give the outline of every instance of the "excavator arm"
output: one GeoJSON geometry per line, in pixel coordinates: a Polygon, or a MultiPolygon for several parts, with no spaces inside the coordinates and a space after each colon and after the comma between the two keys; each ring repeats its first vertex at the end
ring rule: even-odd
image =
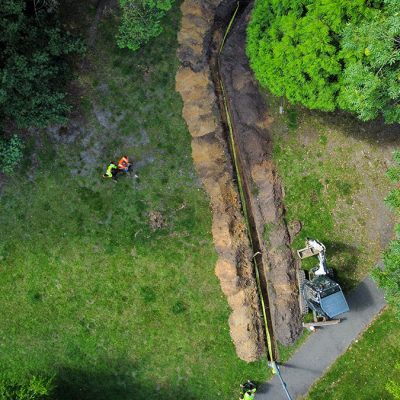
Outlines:
{"type": "Polygon", "coordinates": [[[306,247],[303,249],[297,251],[299,257],[302,259],[317,255],[319,262],[318,269],[315,270],[314,275],[328,275],[328,270],[326,262],[326,255],[325,257],[326,249],[324,244],[317,240],[310,238],[306,238],[306,247]]]}

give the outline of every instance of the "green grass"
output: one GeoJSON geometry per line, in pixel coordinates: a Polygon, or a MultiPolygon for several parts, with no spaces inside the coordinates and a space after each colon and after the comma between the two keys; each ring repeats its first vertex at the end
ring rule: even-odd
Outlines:
{"type": "Polygon", "coordinates": [[[346,400],[354,398],[358,400],[376,400],[385,399],[389,400],[393,398],[386,389],[386,385],[390,380],[399,383],[400,379],[400,373],[396,366],[400,358],[400,340],[398,332],[400,331],[400,323],[392,310],[387,310],[375,321],[359,340],[354,343],[351,347],[330,369],[325,376],[314,385],[310,391],[307,399],[312,400],[326,399],[335,400],[346,400]]]}
{"type": "Polygon", "coordinates": [[[278,342],[278,347],[280,359],[280,362],[283,364],[291,358],[292,356],[301,345],[306,341],[310,334],[309,330],[303,329],[302,333],[301,335],[293,345],[285,346],[278,342]]]}
{"type": "MultiPolygon", "coordinates": [[[[391,236],[390,219],[383,200],[391,185],[385,174],[385,168],[382,162],[389,152],[385,147],[362,138],[358,132],[369,128],[351,118],[340,115],[332,116],[289,108],[286,115],[279,116],[277,100],[268,95],[268,102],[272,104],[273,122],[270,127],[274,141],[274,158],[277,163],[279,173],[282,179],[285,193],[284,201],[287,221],[301,220],[303,228],[292,244],[294,249],[302,248],[306,237],[317,238],[326,245],[328,265],[333,267],[345,289],[351,288],[373,268],[383,249],[381,235],[391,236]],[[385,223],[377,227],[379,216],[385,217],[385,223]],[[297,126],[291,122],[292,114],[296,114],[297,126]],[[388,229],[388,233],[381,232],[388,229]]],[[[316,258],[312,258],[302,261],[302,268],[309,269],[317,264],[316,258]]]]}
{"type": "MultiPolygon", "coordinates": [[[[292,244],[293,249],[303,248],[305,237],[313,237],[320,240],[327,246],[327,265],[334,268],[338,280],[346,290],[354,286],[370,272],[381,255],[384,245],[381,236],[391,237],[390,217],[383,201],[390,189],[390,184],[385,174],[384,159],[390,159],[394,145],[386,147],[385,135],[390,136],[390,127],[380,127],[378,132],[376,126],[356,122],[353,118],[340,114],[331,115],[312,112],[302,109],[295,112],[297,125],[293,123],[293,106],[282,117],[278,112],[278,100],[268,96],[272,116],[270,129],[274,140],[274,156],[283,184],[285,195],[286,220],[291,221],[300,220],[304,227],[292,244]]],[[[389,380],[398,382],[400,375],[395,367],[400,357],[399,322],[389,309],[381,315],[364,334],[331,368],[325,376],[314,385],[307,398],[311,400],[326,399],[334,400],[363,399],[376,400],[393,398],[385,386],[389,380]]],[[[309,269],[317,264],[315,257],[302,261],[302,268],[309,269]]],[[[283,348],[280,352],[284,359],[289,358],[293,350],[283,348]]]]}
{"type": "Polygon", "coordinates": [[[43,132],[29,142],[24,168],[6,186],[1,197],[0,220],[0,303],[0,371],[16,377],[37,374],[55,377],[58,399],[197,399],[216,398],[230,400],[236,397],[239,383],[245,379],[264,380],[267,374],[265,362],[246,364],[237,358],[230,339],[228,325],[229,309],[213,271],[216,258],[211,235],[211,214],[207,198],[197,180],[191,159],[190,136],[181,115],[182,102],[174,90],[176,38],[179,14],[176,8],[165,22],[165,34],[137,53],[117,50],[114,37],[117,22],[111,17],[99,27],[98,48],[89,58],[89,67],[80,72],[79,79],[85,90],[80,100],[85,114],[79,125],[82,130],[72,142],[61,141],[43,132]],[[100,178],[108,160],[128,153],[139,167],[140,182],[122,176],[117,184],[100,178]],[[161,212],[166,223],[162,229],[151,230],[148,214],[153,211],[161,212]],[[104,117],[95,117],[94,106],[110,112],[104,117]]]}
{"type": "MultiPolygon", "coordinates": [[[[333,213],[338,197],[341,196],[350,202],[352,192],[356,190],[359,185],[358,177],[350,170],[346,164],[338,164],[335,158],[327,158],[322,161],[319,153],[323,151],[324,144],[317,143],[305,148],[299,145],[297,136],[292,135],[289,139],[276,145],[274,156],[278,162],[280,173],[283,177],[285,190],[285,204],[287,212],[287,220],[298,220],[302,222],[303,228],[293,244],[294,249],[304,247],[304,241],[306,237],[318,238],[327,246],[330,264],[335,267],[343,281],[350,286],[352,282],[353,274],[344,274],[346,266],[357,264],[357,256],[351,247],[347,245],[342,236],[336,231],[335,220],[333,213]]],[[[316,259],[304,261],[304,267],[308,268],[316,263],[316,259]]]]}

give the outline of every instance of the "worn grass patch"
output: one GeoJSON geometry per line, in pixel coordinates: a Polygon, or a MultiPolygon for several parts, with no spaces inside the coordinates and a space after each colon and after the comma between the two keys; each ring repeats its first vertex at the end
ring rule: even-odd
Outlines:
{"type": "MultiPolygon", "coordinates": [[[[297,127],[291,122],[294,107],[288,108],[287,114],[280,115],[277,110],[278,106],[276,98],[268,97],[268,101],[271,105],[272,122],[270,126],[274,141],[274,156],[283,184],[285,196],[286,217],[288,221],[300,220],[304,227],[293,243],[293,249],[303,248],[305,237],[317,238],[326,245],[328,265],[334,268],[340,282],[347,289],[353,286],[371,270],[380,257],[382,251],[393,234],[393,217],[383,201],[391,185],[385,174],[386,168],[391,162],[391,153],[400,142],[392,127],[379,124],[364,124],[344,114],[325,114],[301,110],[297,110],[297,127]]],[[[317,264],[316,259],[308,259],[303,262],[303,268],[308,269],[317,264]]]]}
{"type": "Polygon", "coordinates": [[[40,133],[30,141],[23,170],[14,177],[2,192],[0,214],[0,320],[0,371],[18,377],[30,374],[53,375],[58,389],[58,399],[116,400],[121,399],[236,399],[239,382],[248,379],[263,381],[267,375],[265,362],[246,364],[237,358],[229,334],[228,322],[229,308],[214,274],[215,254],[211,233],[211,216],[207,198],[197,180],[191,160],[190,137],[181,115],[182,102],[174,90],[175,70],[176,32],[180,15],[176,8],[166,20],[164,34],[137,53],[118,50],[115,45],[116,20],[111,14],[99,27],[96,48],[78,77],[85,90],[80,100],[84,114],[67,132],[52,130],[40,133]],[[100,178],[108,161],[126,153],[133,159],[140,178],[121,177],[117,184],[100,178]],[[149,212],[161,213],[164,222],[158,230],[149,225],[149,212]]]}
{"type": "MultiPolygon", "coordinates": [[[[271,129],[275,145],[274,154],[285,192],[286,219],[290,221],[300,220],[304,227],[292,245],[293,249],[303,248],[305,237],[317,238],[327,246],[327,265],[334,268],[339,283],[346,289],[350,289],[369,273],[376,263],[393,234],[394,217],[383,203],[391,185],[384,172],[391,163],[391,154],[399,145],[398,126],[385,126],[376,121],[369,124],[362,123],[345,114],[324,114],[300,109],[297,114],[297,126],[293,122],[293,106],[283,116],[278,113],[278,100],[268,96],[271,107],[271,129]]],[[[351,398],[364,399],[388,399],[392,397],[384,387],[390,379],[399,381],[395,365],[400,356],[398,334],[400,326],[391,310],[385,312],[365,333],[361,340],[354,344],[350,350],[335,363],[325,377],[318,381],[311,390],[308,399],[346,400],[351,398]]],[[[302,261],[302,268],[309,269],[317,264],[315,257],[302,261]]],[[[284,347],[281,352],[285,359],[291,356],[284,347]]]]}
{"type": "Polygon", "coordinates": [[[387,383],[391,380],[398,383],[400,376],[399,370],[395,367],[400,357],[400,339],[398,333],[400,329],[400,323],[392,310],[386,310],[381,315],[369,328],[330,369],[325,376],[312,387],[307,398],[311,400],[327,399],[338,400],[347,400],[353,398],[362,400],[381,399],[392,399],[386,388],[387,383]]]}

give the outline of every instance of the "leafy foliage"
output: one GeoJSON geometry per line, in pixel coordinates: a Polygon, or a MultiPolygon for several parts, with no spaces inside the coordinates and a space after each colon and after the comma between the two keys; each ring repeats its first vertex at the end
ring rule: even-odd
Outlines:
{"type": "Polygon", "coordinates": [[[339,35],[346,22],[350,20],[357,22],[370,11],[363,0],[349,2],[344,0],[327,1],[323,0],[301,0],[287,1],[282,3],[275,0],[262,0],[257,3],[248,32],[248,52],[252,66],[259,81],[276,95],[285,96],[293,103],[301,103],[310,108],[332,111],[336,106],[336,97],[339,90],[339,78],[341,71],[341,60],[339,52],[339,35]]]}
{"type": "MultiPolygon", "coordinates": [[[[60,400],[158,400],[215,398],[221,400],[231,400],[236,397],[238,385],[250,376],[255,380],[264,381],[268,372],[263,361],[249,364],[238,359],[229,337],[229,308],[213,272],[216,258],[210,231],[211,217],[207,195],[199,188],[190,154],[190,136],[181,114],[181,99],[174,89],[177,64],[176,53],[180,11],[176,8],[162,21],[165,31],[156,41],[128,58],[125,51],[115,51],[115,18],[104,18],[101,34],[96,38],[96,51],[87,55],[93,68],[79,70],[80,79],[94,89],[83,93],[85,104],[97,104],[111,126],[108,130],[98,122],[100,118],[92,107],[87,108],[83,131],[90,133],[107,160],[126,152],[134,159],[142,182],[122,176],[117,185],[99,178],[103,171],[84,135],[79,135],[74,142],[57,146],[44,139],[28,143],[40,162],[35,165],[35,184],[26,178],[27,171],[22,171],[3,188],[0,211],[0,260],[2,276],[0,280],[0,370],[19,377],[37,370],[46,375],[55,374],[56,392],[60,400]],[[152,230],[149,224],[149,214],[159,210],[167,223],[163,229],[152,230]],[[84,167],[79,177],[70,172],[79,165],[84,167]],[[144,81],[143,73],[150,64],[151,72],[144,81]]],[[[83,14],[76,16],[77,23],[93,15],[90,1],[72,0],[83,14]]],[[[31,159],[23,161],[28,169],[31,159]]]]}
{"type": "Polygon", "coordinates": [[[120,0],[120,4],[122,11],[121,21],[117,38],[117,43],[120,48],[127,48],[134,51],[138,49],[151,39],[158,36],[162,31],[160,21],[171,8],[175,0],[120,0]]]}
{"type": "Polygon", "coordinates": [[[375,14],[374,19],[365,21],[359,25],[351,24],[344,29],[342,43],[342,53],[347,62],[343,73],[341,85],[342,89],[339,98],[339,105],[344,109],[355,112],[361,120],[367,120],[374,119],[382,112],[387,122],[400,122],[400,77],[399,73],[400,63],[400,3],[396,0],[386,0],[384,10],[375,14]]]}
{"type": "Polygon", "coordinates": [[[40,377],[32,376],[32,377],[21,382],[7,377],[0,377],[0,400],[44,400],[52,398],[53,386],[51,380],[40,377]]]}
{"type": "Polygon", "coordinates": [[[0,171],[4,173],[11,174],[15,166],[22,158],[22,153],[23,145],[21,140],[17,135],[13,135],[10,140],[0,139],[0,171]]]}
{"type": "MultiPolygon", "coordinates": [[[[395,400],[400,400],[400,384],[398,381],[390,380],[389,380],[385,387],[395,400]]],[[[400,363],[397,363],[395,367],[397,369],[396,370],[400,371],[400,363]]]]}
{"type": "Polygon", "coordinates": [[[2,3],[0,10],[0,71],[1,86],[0,91],[0,117],[4,122],[5,118],[15,121],[18,127],[23,128],[33,126],[43,127],[51,123],[63,123],[70,108],[65,101],[65,85],[70,71],[67,56],[84,52],[83,42],[74,38],[67,32],[63,31],[57,19],[54,1],[44,1],[38,2],[19,0],[7,0],[2,3]],[[41,7],[34,7],[40,3],[41,7]]]}
{"type": "Polygon", "coordinates": [[[252,67],[258,80],[274,94],[278,96],[284,96],[292,103],[300,103],[309,108],[332,111],[338,107],[355,112],[363,121],[374,118],[382,112],[388,122],[400,121],[398,101],[400,94],[400,84],[398,75],[400,18],[398,18],[400,5],[396,0],[375,1],[357,0],[353,1],[341,0],[288,0],[284,1],[272,0],[258,0],[248,30],[248,41],[247,50],[252,67]]]}
{"type": "MultiPolygon", "coordinates": [[[[397,227],[397,239],[392,242],[384,255],[384,270],[377,269],[373,271],[373,276],[381,287],[385,290],[385,293],[388,303],[392,304],[397,310],[398,315],[400,319],[400,224],[397,227]]],[[[386,202],[395,210],[399,213],[400,207],[400,185],[396,189],[392,190],[386,199],[386,202]]],[[[391,168],[388,172],[388,176],[392,179],[398,181],[398,172],[400,168],[400,152],[396,152],[393,158],[397,161],[397,166],[391,168]],[[396,174],[392,173],[396,170],[396,174]]]]}

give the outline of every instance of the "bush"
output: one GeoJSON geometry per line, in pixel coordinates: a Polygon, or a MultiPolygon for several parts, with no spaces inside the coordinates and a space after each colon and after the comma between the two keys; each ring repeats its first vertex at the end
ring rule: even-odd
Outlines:
{"type": "Polygon", "coordinates": [[[174,0],[120,0],[120,4],[122,11],[122,15],[117,38],[117,45],[121,48],[127,48],[135,51],[151,39],[158,36],[162,32],[162,28],[160,24],[161,20],[172,7],[174,0]]]}
{"type": "Polygon", "coordinates": [[[398,104],[400,93],[400,86],[397,73],[400,59],[399,45],[400,21],[398,11],[400,4],[397,0],[355,0],[351,1],[343,0],[257,0],[248,29],[247,52],[256,77],[262,85],[278,96],[284,96],[293,104],[299,103],[309,108],[332,112],[338,107],[354,112],[363,120],[372,119],[382,112],[388,122],[400,121],[400,109],[398,104]]]}
{"type": "MultiPolygon", "coordinates": [[[[397,239],[392,242],[384,254],[384,267],[383,271],[378,268],[373,271],[373,278],[377,281],[378,285],[384,289],[387,302],[395,307],[399,318],[400,318],[400,225],[398,225],[396,230],[397,232],[397,239]]],[[[386,201],[398,214],[400,211],[400,189],[399,186],[392,191],[386,199],[386,201]]],[[[394,175],[389,171],[400,170],[400,152],[396,152],[394,158],[398,164],[389,170],[388,176],[396,180],[399,184],[398,175],[394,175]]]]}
{"type": "Polygon", "coordinates": [[[9,140],[0,139],[0,171],[7,174],[11,174],[14,169],[15,165],[22,159],[23,153],[22,155],[23,144],[20,138],[15,135],[9,140]]]}
{"type": "Polygon", "coordinates": [[[1,83],[0,94],[0,120],[7,118],[16,123],[18,127],[24,128],[32,126],[44,127],[51,123],[64,123],[70,108],[66,102],[65,86],[71,71],[67,57],[73,54],[81,54],[84,50],[83,42],[63,30],[57,18],[53,0],[42,3],[29,0],[7,0],[0,6],[0,27],[1,31],[0,40],[0,79],[1,83]],[[38,3],[46,5],[38,9],[34,9],[38,3]]]}
{"type": "Polygon", "coordinates": [[[400,2],[396,0],[386,0],[384,9],[380,12],[376,13],[373,19],[365,21],[359,25],[350,24],[343,30],[342,47],[342,54],[346,62],[341,81],[341,89],[339,97],[339,104],[341,108],[356,113],[361,120],[372,120],[382,113],[387,123],[400,122],[400,80],[398,74],[400,66],[400,2]]]}
{"type": "Polygon", "coordinates": [[[10,378],[2,376],[4,377],[0,377],[0,400],[45,400],[52,399],[53,387],[52,380],[39,377],[33,376],[20,382],[10,378]]]}

